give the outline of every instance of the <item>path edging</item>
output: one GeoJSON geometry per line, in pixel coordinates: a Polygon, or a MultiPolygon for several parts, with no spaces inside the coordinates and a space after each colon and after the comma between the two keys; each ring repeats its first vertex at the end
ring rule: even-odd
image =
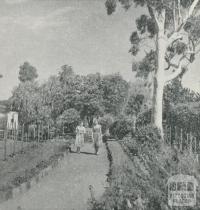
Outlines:
{"type": "Polygon", "coordinates": [[[107,153],[107,157],[109,162],[109,170],[107,174],[107,179],[108,183],[110,183],[109,179],[110,179],[112,172],[113,160],[112,151],[110,150],[108,142],[109,141],[108,139],[105,143],[107,153]]]}

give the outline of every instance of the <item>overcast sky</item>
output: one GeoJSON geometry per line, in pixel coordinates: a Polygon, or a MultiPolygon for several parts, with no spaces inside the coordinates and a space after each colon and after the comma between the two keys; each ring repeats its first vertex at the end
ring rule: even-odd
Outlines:
{"type": "MultiPolygon", "coordinates": [[[[125,79],[129,80],[133,79],[134,75],[131,71],[131,66],[133,58],[128,52],[130,45],[129,38],[131,33],[135,28],[135,19],[141,14],[141,10],[133,8],[126,12],[122,9],[118,9],[116,13],[111,16],[107,16],[104,4],[105,0],[0,0],[0,71],[4,76],[0,81],[0,99],[5,99],[9,97],[14,86],[18,85],[18,75],[19,67],[24,61],[28,61],[38,69],[39,79],[41,81],[45,80],[51,75],[57,73],[60,66],[66,64],[71,65],[76,73],[84,74],[97,72],[106,73],[121,72],[125,79]]],[[[200,62],[196,61],[193,65],[192,69],[192,73],[186,75],[184,79],[184,84],[200,91],[200,71],[198,68],[200,62]]]]}

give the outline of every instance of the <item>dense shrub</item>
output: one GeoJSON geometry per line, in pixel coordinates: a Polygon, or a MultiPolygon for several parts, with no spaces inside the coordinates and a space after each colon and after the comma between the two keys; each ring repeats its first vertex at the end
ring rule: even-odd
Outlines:
{"type": "Polygon", "coordinates": [[[114,120],[112,116],[110,115],[104,115],[104,116],[100,118],[99,123],[101,124],[102,128],[102,133],[105,134],[108,130],[112,124],[114,120]]]}
{"type": "Polygon", "coordinates": [[[15,177],[14,178],[11,182],[11,183],[14,187],[18,187],[19,186],[23,183],[28,181],[32,178],[39,173],[39,169],[37,168],[31,168],[30,170],[26,170],[24,171],[19,175],[18,175],[15,177]]]}
{"type": "Polygon", "coordinates": [[[14,181],[13,179],[11,183],[13,183],[11,184],[17,187],[21,185],[23,183],[27,181],[26,177],[22,176],[18,176],[14,178],[14,181]]]}
{"type": "Polygon", "coordinates": [[[136,129],[135,136],[135,140],[138,146],[141,147],[142,150],[146,149],[148,150],[152,150],[159,151],[161,146],[162,140],[160,132],[156,127],[150,124],[143,127],[139,127],[136,129]]]}
{"type": "Polygon", "coordinates": [[[46,168],[47,166],[48,168],[48,162],[49,161],[43,160],[37,164],[36,167],[37,168],[40,170],[42,170],[46,168]]]}
{"type": "Polygon", "coordinates": [[[112,124],[110,128],[110,132],[111,136],[112,136],[118,139],[123,139],[124,136],[125,138],[125,136],[133,131],[133,127],[134,123],[133,120],[124,116],[119,117],[113,124],[112,124]]]}

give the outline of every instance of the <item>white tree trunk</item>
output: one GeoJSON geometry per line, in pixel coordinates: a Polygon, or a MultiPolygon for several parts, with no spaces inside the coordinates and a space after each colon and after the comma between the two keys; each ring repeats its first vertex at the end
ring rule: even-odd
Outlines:
{"type": "Polygon", "coordinates": [[[152,116],[152,122],[156,127],[160,129],[161,133],[162,135],[163,133],[162,121],[163,105],[163,90],[164,86],[163,85],[159,80],[159,76],[155,76],[154,81],[153,99],[152,116]]]}
{"type": "Polygon", "coordinates": [[[153,98],[152,117],[152,123],[157,127],[160,129],[162,136],[163,134],[162,118],[163,108],[163,91],[165,83],[164,73],[165,63],[166,42],[165,38],[164,31],[164,30],[160,30],[158,33],[157,38],[156,44],[157,42],[157,68],[155,72],[154,78],[153,93],[153,98]]]}

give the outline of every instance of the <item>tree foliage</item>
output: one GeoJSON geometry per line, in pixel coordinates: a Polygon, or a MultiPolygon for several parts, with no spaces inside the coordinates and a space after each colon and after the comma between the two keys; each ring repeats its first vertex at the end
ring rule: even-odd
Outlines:
{"type": "Polygon", "coordinates": [[[126,135],[130,134],[133,130],[133,128],[134,122],[132,118],[122,115],[120,115],[113,123],[110,127],[110,132],[111,136],[112,136],[117,139],[123,139],[126,135]]]}
{"type": "Polygon", "coordinates": [[[199,101],[198,94],[197,92],[193,91],[188,88],[184,88],[182,85],[181,80],[177,79],[175,80],[174,80],[165,87],[164,94],[164,102],[169,104],[171,105],[175,105],[180,103],[184,103],[195,102],[199,101]]]}
{"type": "Polygon", "coordinates": [[[30,65],[29,62],[24,62],[24,64],[20,66],[19,75],[19,77],[18,77],[21,82],[32,81],[33,81],[38,77],[37,70],[34,66],[30,65]]]}
{"type": "MultiPolygon", "coordinates": [[[[94,118],[98,118],[106,114],[112,114],[119,115],[121,110],[122,103],[125,99],[128,89],[128,83],[118,74],[107,75],[105,76],[98,73],[86,75],[85,76],[76,74],[70,65],[62,65],[57,75],[51,76],[47,81],[42,83],[41,85],[32,79],[30,80],[24,80],[13,90],[13,94],[9,101],[13,111],[18,111],[19,115],[20,123],[28,125],[41,123],[46,126],[50,124],[56,126],[66,125],[70,128],[69,130],[73,131],[78,119],[86,120],[89,126],[92,126],[94,118]]],[[[21,77],[21,70],[19,74],[21,77]]]]}
{"type": "Polygon", "coordinates": [[[112,75],[104,76],[102,82],[101,87],[103,91],[103,101],[105,108],[105,112],[114,114],[115,115],[116,115],[121,112],[123,105],[124,100],[127,98],[128,91],[129,87],[129,84],[124,80],[120,74],[114,74],[112,75]]]}
{"type": "Polygon", "coordinates": [[[135,96],[133,95],[129,98],[128,103],[126,109],[127,116],[128,115],[133,115],[137,116],[137,115],[141,110],[144,100],[144,95],[140,95],[140,94],[135,96]]]}
{"type": "Polygon", "coordinates": [[[78,125],[80,120],[80,116],[77,110],[72,108],[66,110],[58,117],[57,122],[58,125],[62,130],[63,126],[66,126],[68,130],[68,132],[74,133],[75,131],[76,126],[78,125]]]}
{"type": "Polygon", "coordinates": [[[38,116],[37,109],[38,111],[41,104],[41,99],[39,96],[39,87],[38,83],[34,82],[28,82],[30,81],[23,83],[18,84],[20,85],[14,89],[12,96],[10,99],[10,103],[12,104],[12,109],[19,112],[19,118],[21,122],[26,123],[30,123],[36,120],[38,116]]]}

